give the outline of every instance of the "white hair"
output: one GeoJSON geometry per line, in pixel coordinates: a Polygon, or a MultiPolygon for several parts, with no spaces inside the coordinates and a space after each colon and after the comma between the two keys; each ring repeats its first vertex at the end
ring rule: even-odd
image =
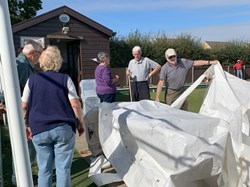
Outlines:
{"type": "Polygon", "coordinates": [[[134,46],[132,50],[132,52],[133,52],[137,51],[141,53],[142,51],[140,46],[134,46]]]}
{"type": "Polygon", "coordinates": [[[29,54],[34,51],[42,52],[43,50],[43,49],[42,45],[37,42],[33,40],[29,40],[31,41],[26,42],[22,51],[24,54],[29,54]]]}
{"type": "Polygon", "coordinates": [[[105,60],[109,58],[109,55],[107,53],[103,52],[99,52],[97,56],[99,62],[101,63],[105,61],[105,60]]]}

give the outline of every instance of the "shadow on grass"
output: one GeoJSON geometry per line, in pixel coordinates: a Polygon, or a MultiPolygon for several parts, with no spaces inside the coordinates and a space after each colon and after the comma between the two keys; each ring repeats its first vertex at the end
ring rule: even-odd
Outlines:
{"type": "Polygon", "coordinates": [[[75,151],[75,152],[72,164],[71,171],[71,181],[72,187],[96,187],[96,185],[92,182],[90,178],[88,178],[89,167],[89,163],[75,151]]]}

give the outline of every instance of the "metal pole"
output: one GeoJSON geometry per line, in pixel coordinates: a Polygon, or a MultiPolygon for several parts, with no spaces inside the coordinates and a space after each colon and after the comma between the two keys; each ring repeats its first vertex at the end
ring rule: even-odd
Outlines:
{"type": "Polygon", "coordinates": [[[17,181],[17,185],[21,187],[29,187],[33,186],[32,176],[30,163],[29,158],[27,142],[24,123],[22,111],[21,106],[21,98],[16,66],[13,39],[11,27],[10,20],[9,10],[7,0],[0,0],[0,22],[1,26],[0,33],[0,39],[1,43],[0,48],[0,54],[2,66],[3,73],[2,78],[3,76],[5,100],[8,116],[10,136],[12,151],[14,162],[17,181]]]}

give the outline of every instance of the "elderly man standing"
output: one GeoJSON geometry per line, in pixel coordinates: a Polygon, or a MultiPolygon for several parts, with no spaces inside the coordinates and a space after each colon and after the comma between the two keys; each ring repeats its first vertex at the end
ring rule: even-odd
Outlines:
{"type": "Polygon", "coordinates": [[[43,50],[43,47],[38,43],[32,40],[31,40],[26,43],[25,44],[23,49],[21,53],[17,56],[16,60],[18,73],[19,82],[20,86],[21,94],[23,93],[24,85],[25,87],[26,82],[30,75],[36,72],[35,67],[35,66],[38,62],[38,60],[43,50]]]}
{"type": "MultiPolygon", "coordinates": [[[[193,66],[200,66],[205,65],[216,64],[217,60],[212,61],[208,60],[190,60],[182,58],[177,58],[177,54],[174,49],[170,48],[168,49],[167,49],[165,53],[166,63],[162,66],[160,74],[160,79],[157,86],[156,98],[155,100],[159,102],[160,100],[160,95],[165,81],[166,89],[165,100],[166,104],[170,105],[185,91],[184,87],[188,70],[193,66]]],[[[180,109],[184,110],[188,110],[188,108],[187,101],[185,101],[180,109]]]]}
{"type": "MultiPolygon", "coordinates": [[[[38,62],[38,60],[43,50],[43,47],[39,43],[32,40],[26,42],[22,51],[17,57],[16,60],[18,75],[20,87],[21,95],[22,95],[26,82],[31,74],[32,74],[36,73],[35,66],[38,62]]],[[[34,162],[36,157],[36,153],[32,140],[28,140],[28,145],[30,160],[31,166],[34,162]]],[[[16,179],[15,174],[13,171],[12,179],[12,183],[14,184],[16,183],[16,179]]]]}
{"type": "Polygon", "coordinates": [[[161,67],[159,64],[152,60],[146,57],[142,57],[142,51],[140,47],[139,46],[135,46],[132,50],[132,54],[134,57],[134,59],[130,60],[127,70],[126,74],[130,77],[131,85],[131,89],[132,101],[139,101],[145,99],[150,99],[150,95],[148,81],[149,78],[158,71],[159,71],[161,67]],[[151,71],[149,70],[154,69],[151,71]]]}

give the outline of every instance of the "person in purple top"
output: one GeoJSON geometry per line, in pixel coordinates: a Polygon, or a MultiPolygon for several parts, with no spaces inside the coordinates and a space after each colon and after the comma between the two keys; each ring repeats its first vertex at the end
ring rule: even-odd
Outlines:
{"type": "Polygon", "coordinates": [[[97,58],[99,62],[99,64],[96,68],[95,70],[96,90],[97,95],[100,99],[100,102],[106,102],[110,103],[115,101],[116,93],[116,84],[114,83],[118,82],[119,78],[119,76],[117,75],[113,76],[110,71],[109,65],[110,63],[109,55],[108,54],[103,52],[99,52],[97,58]]]}

